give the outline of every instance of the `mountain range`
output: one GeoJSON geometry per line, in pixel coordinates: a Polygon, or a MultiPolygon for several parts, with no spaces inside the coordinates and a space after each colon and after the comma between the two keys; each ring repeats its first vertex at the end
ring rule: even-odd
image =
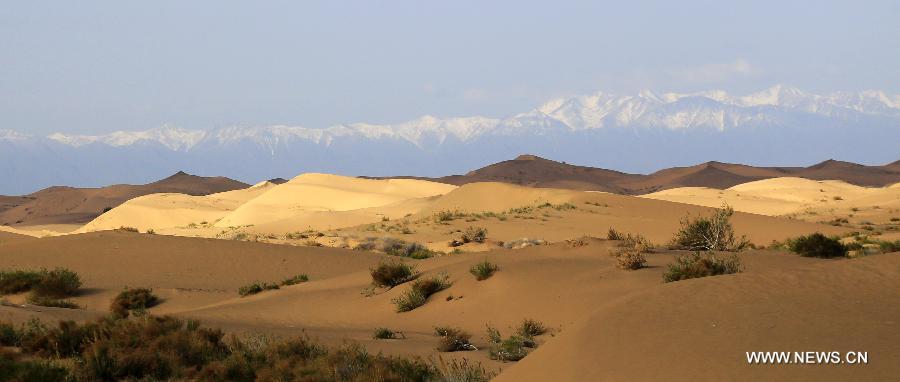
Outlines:
{"type": "Polygon", "coordinates": [[[685,94],[642,91],[634,95],[594,94],[552,100],[532,110],[504,118],[471,117],[457,118],[422,117],[408,122],[386,125],[357,123],[318,128],[295,126],[230,126],[207,130],[193,130],[167,125],[144,131],[120,131],[103,135],[53,134],[41,137],[14,130],[0,130],[0,190],[1,194],[22,194],[53,185],[94,186],[115,183],[143,183],[183,169],[192,173],[220,175],[249,182],[312,171],[351,175],[386,176],[401,174],[431,177],[462,172],[526,152],[570,162],[643,174],[668,167],[692,165],[710,160],[765,166],[789,164],[808,165],[830,158],[877,165],[896,160],[900,150],[900,96],[871,91],[819,95],[780,85],[749,95],[735,96],[719,90],[685,94]]]}

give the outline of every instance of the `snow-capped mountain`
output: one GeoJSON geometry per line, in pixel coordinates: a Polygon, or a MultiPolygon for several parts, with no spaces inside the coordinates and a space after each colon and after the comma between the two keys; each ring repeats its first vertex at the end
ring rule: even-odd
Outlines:
{"type": "Polygon", "coordinates": [[[11,130],[0,130],[0,176],[16,181],[0,184],[0,193],[21,193],[52,184],[97,185],[115,182],[141,182],[181,169],[204,174],[224,175],[247,181],[278,176],[291,176],[304,171],[321,171],[365,175],[438,175],[460,171],[527,152],[567,161],[637,172],[716,159],[753,164],[809,164],[833,157],[870,163],[889,162],[900,156],[900,96],[873,91],[819,95],[780,85],[749,95],[732,95],[720,90],[684,94],[643,91],[630,96],[601,93],[552,100],[532,110],[505,118],[468,117],[444,119],[428,116],[406,122],[387,125],[356,123],[319,128],[296,126],[233,126],[207,130],[192,130],[168,125],[144,131],[120,131],[104,135],[76,135],[59,133],[40,138],[11,130]]]}

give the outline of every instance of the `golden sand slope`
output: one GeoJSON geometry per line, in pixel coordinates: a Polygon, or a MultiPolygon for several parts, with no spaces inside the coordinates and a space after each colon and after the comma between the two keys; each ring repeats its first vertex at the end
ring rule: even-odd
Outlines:
{"type": "Polygon", "coordinates": [[[222,218],[228,213],[241,205],[273,188],[275,184],[268,182],[262,182],[246,189],[230,191],[204,196],[193,196],[176,193],[162,193],[143,196],[132,199],[98,217],[81,228],[78,232],[86,232],[115,229],[123,226],[137,228],[142,231],[149,229],[157,230],[161,229],[186,226],[190,224],[198,224],[202,222],[213,222],[222,218]]]}
{"type": "Polygon", "coordinates": [[[847,261],[831,261],[790,269],[749,270],[743,274],[683,281],[652,288],[597,310],[500,375],[497,381],[577,381],[738,380],[742,381],[791,380],[843,381],[848,380],[891,380],[896,378],[900,361],[898,321],[900,311],[900,254],[888,254],[847,261]],[[748,365],[745,354],[749,351],[855,351],[868,352],[869,365],[748,365]]]}
{"type": "MultiPolygon", "coordinates": [[[[604,376],[611,380],[648,380],[674,369],[668,379],[744,379],[769,376],[738,368],[744,349],[800,350],[826,348],[869,351],[878,363],[858,371],[861,379],[876,379],[885,372],[899,372],[895,345],[900,332],[894,330],[900,263],[900,254],[841,260],[812,259],[775,251],[752,251],[740,254],[746,267],[745,274],[663,284],[661,274],[675,253],[663,251],[647,255],[649,268],[636,271],[620,271],[608,252],[616,243],[589,239],[584,246],[555,245],[446,256],[412,262],[427,276],[446,272],[454,285],[428,299],[425,305],[408,313],[396,313],[391,300],[407,290],[405,285],[366,297],[370,268],[385,256],[365,252],[115,232],[95,233],[0,243],[0,269],[66,266],[82,274],[86,292],[72,299],[85,310],[0,306],[0,320],[24,321],[31,317],[85,319],[106,314],[110,299],[125,286],[153,288],[164,300],[150,312],[202,319],[206,324],[240,332],[260,332],[296,336],[306,333],[327,343],[359,342],[374,352],[449,358],[464,357],[486,363],[489,370],[505,369],[502,380],[559,380],[592,380],[604,376]],[[524,317],[542,321],[553,333],[538,338],[541,347],[519,364],[490,362],[484,324],[496,326],[507,336],[524,317]],[[479,351],[437,354],[433,326],[454,325],[472,334],[479,351]],[[274,282],[299,273],[309,274],[310,282],[239,298],[235,289],[254,280],[274,282]],[[488,259],[501,269],[489,280],[477,281],[467,272],[473,264],[488,259]],[[377,341],[370,337],[377,326],[403,331],[405,340],[377,341]],[[733,369],[745,374],[723,374],[733,369]]],[[[848,374],[820,375],[817,368],[812,376],[848,380],[848,374]]],[[[786,374],[788,379],[802,378],[805,374],[786,374]]],[[[785,373],[801,373],[809,368],[796,368],[785,373]]],[[[11,296],[10,301],[20,302],[23,296],[11,296]]]]}
{"type": "Polygon", "coordinates": [[[217,223],[216,227],[226,227],[264,224],[294,218],[299,214],[320,211],[349,211],[386,205],[404,200],[419,198],[443,194],[453,190],[455,186],[426,181],[403,179],[379,180],[365,179],[324,174],[309,173],[298,176],[249,201],[230,213],[217,223]]]}
{"type": "Polygon", "coordinates": [[[796,215],[807,220],[824,220],[822,216],[859,215],[859,210],[869,210],[868,218],[876,217],[885,220],[891,216],[891,209],[900,209],[900,189],[897,185],[881,188],[872,188],[853,185],[840,181],[817,181],[800,178],[782,177],[745,183],[723,190],[698,187],[675,188],[641,196],[647,198],[714,207],[727,203],[738,211],[774,216],[789,215],[796,215]]]}

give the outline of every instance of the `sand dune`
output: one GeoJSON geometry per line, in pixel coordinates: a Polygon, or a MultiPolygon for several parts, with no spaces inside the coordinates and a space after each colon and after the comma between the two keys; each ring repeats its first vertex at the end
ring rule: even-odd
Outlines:
{"type": "Polygon", "coordinates": [[[348,211],[388,205],[399,201],[443,194],[455,188],[455,186],[432,182],[400,179],[384,180],[374,180],[313,173],[298,176],[285,183],[276,186],[259,196],[242,205],[215,224],[219,227],[225,227],[264,224],[292,218],[300,214],[319,211],[348,211]]]}
{"type": "Polygon", "coordinates": [[[271,189],[275,184],[267,182],[262,182],[248,188],[201,196],[194,196],[176,193],[164,193],[147,195],[132,199],[98,217],[81,228],[78,232],[86,232],[115,229],[124,226],[137,228],[142,231],[150,229],[155,230],[207,223],[209,224],[223,218],[227,214],[247,202],[271,189]]]}
{"type": "Polygon", "coordinates": [[[498,377],[496,381],[675,380],[681,381],[710,380],[808,380],[827,381],[864,380],[890,380],[895,378],[900,360],[896,345],[900,337],[896,320],[900,313],[900,253],[854,260],[828,262],[790,269],[779,269],[684,281],[649,289],[601,307],[498,377]],[[745,355],[749,351],[868,351],[869,363],[864,365],[748,365],[745,355]]]}
{"type": "Polygon", "coordinates": [[[157,193],[179,193],[191,195],[202,195],[245,188],[249,185],[223,177],[201,177],[179,172],[167,178],[144,185],[115,185],[99,188],[52,187],[21,197],[0,197],[0,224],[15,226],[72,224],[83,224],[89,222],[101,214],[107,209],[115,207],[129,200],[139,196],[157,193]]]}
{"type": "Polygon", "coordinates": [[[829,220],[836,217],[852,215],[857,218],[873,219],[885,222],[898,215],[895,211],[900,209],[900,190],[896,187],[862,187],[839,181],[817,181],[799,178],[786,177],[756,181],[742,184],[723,190],[693,187],[671,189],[641,196],[645,198],[708,206],[720,206],[725,202],[738,211],[774,216],[789,215],[813,221],[829,220]]]}
{"type": "MultiPolygon", "coordinates": [[[[150,286],[165,300],[150,312],[194,318],[233,331],[296,336],[305,333],[326,343],[359,342],[374,352],[483,361],[489,370],[503,370],[500,380],[594,380],[594,376],[634,380],[652,379],[667,370],[676,370],[667,377],[681,380],[729,376],[727,366],[737,366],[744,348],[776,349],[809,346],[846,346],[878,354],[880,359],[863,376],[899,371],[890,347],[899,339],[890,326],[897,309],[883,304],[896,298],[898,254],[850,260],[820,260],[772,251],[742,252],[746,273],[663,285],[660,274],[676,253],[663,251],[647,255],[649,268],[631,272],[618,270],[608,252],[615,242],[589,239],[584,246],[555,245],[446,256],[413,262],[428,276],[446,272],[454,284],[411,313],[395,313],[391,300],[407,288],[402,286],[367,297],[363,293],[370,280],[367,270],[386,256],[356,251],[177,237],[111,231],[0,243],[0,269],[66,266],[80,273],[85,281],[85,293],[74,298],[85,310],[0,306],[0,319],[22,322],[32,317],[81,320],[105,314],[110,298],[125,286],[150,286]],[[519,364],[489,361],[483,327],[489,323],[506,334],[525,317],[543,321],[554,333],[537,338],[542,345],[519,364]],[[436,353],[433,326],[438,325],[458,326],[471,333],[478,352],[436,353]],[[240,299],[235,289],[254,280],[275,281],[300,273],[309,274],[310,282],[240,299]],[[467,273],[472,264],[487,259],[499,265],[500,271],[489,280],[478,282],[467,273]],[[377,341],[370,338],[375,327],[387,327],[405,332],[405,340],[377,341]],[[709,367],[709,359],[721,361],[723,366],[709,367]]],[[[11,296],[10,301],[19,302],[22,296],[11,296]]]]}

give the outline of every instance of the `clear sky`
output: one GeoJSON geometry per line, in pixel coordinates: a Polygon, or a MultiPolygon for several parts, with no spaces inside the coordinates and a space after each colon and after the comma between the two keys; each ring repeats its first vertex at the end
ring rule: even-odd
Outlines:
{"type": "Polygon", "coordinates": [[[61,131],[76,133],[101,133],[116,130],[141,130],[169,123],[188,128],[208,128],[234,124],[289,124],[318,127],[351,122],[393,123],[429,114],[441,117],[479,115],[499,117],[528,110],[553,97],[598,91],[631,92],[645,88],[661,91],[691,91],[718,88],[743,93],[782,83],[813,91],[880,89],[892,94],[900,93],[900,1],[627,1],[608,2],[544,1],[237,1],[210,1],[7,1],[0,8],[0,127],[37,134],[61,131]]]}

